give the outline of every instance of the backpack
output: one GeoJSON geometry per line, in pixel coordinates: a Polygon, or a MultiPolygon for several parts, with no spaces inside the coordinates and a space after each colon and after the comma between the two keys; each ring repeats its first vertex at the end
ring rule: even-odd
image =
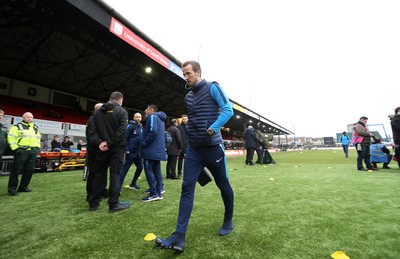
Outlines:
{"type": "Polygon", "coordinates": [[[166,131],[165,132],[165,148],[168,148],[170,144],[172,141],[172,134],[170,132],[166,131]]]}

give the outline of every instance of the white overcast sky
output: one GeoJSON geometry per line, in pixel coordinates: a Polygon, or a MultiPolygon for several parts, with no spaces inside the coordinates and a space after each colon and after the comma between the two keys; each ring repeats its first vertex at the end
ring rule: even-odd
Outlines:
{"type": "Polygon", "coordinates": [[[257,0],[237,1],[220,1],[148,0],[144,1],[122,0],[102,0],[105,2],[175,57],[182,62],[188,60],[200,60],[204,79],[219,81],[229,98],[247,107],[280,125],[294,132],[296,136],[313,137],[321,137],[332,136],[347,129],[347,125],[356,122],[361,115],[369,117],[368,124],[383,124],[388,135],[392,135],[388,115],[394,113],[394,109],[400,105],[400,1],[336,0],[337,1],[309,0],[263,1],[257,0]]]}

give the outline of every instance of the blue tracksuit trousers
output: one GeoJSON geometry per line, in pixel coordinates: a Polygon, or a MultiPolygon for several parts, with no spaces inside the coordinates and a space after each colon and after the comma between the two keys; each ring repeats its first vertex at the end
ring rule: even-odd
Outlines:
{"type": "Polygon", "coordinates": [[[232,220],[234,205],[234,194],[229,181],[224,150],[222,145],[213,145],[215,146],[188,147],[185,160],[181,197],[180,200],[178,220],[176,230],[175,231],[184,235],[186,234],[187,229],[193,206],[195,189],[197,180],[204,167],[207,167],[212,174],[215,181],[219,189],[220,189],[225,208],[224,222],[227,221],[232,220]]]}

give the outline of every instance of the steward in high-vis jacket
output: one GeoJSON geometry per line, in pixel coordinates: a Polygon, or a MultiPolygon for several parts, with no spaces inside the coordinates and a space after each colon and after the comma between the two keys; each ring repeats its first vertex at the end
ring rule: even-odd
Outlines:
{"type": "Polygon", "coordinates": [[[7,137],[10,147],[14,154],[14,159],[12,168],[9,176],[8,189],[9,195],[14,196],[19,192],[28,192],[32,191],[28,187],[33,174],[37,156],[39,152],[40,148],[41,133],[39,131],[37,126],[33,122],[33,116],[31,112],[27,112],[22,115],[23,121],[11,127],[7,137]],[[22,172],[22,178],[18,188],[18,175],[22,172]]]}

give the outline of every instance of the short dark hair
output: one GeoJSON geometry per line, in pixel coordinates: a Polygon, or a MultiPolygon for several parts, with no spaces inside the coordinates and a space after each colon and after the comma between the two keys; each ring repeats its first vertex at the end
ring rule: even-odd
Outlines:
{"type": "Polygon", "coordinates": [[[188,115],[186,114],[182,114],[181,117],[188,117],[188,115]]]}
{"type": "Polygon", "coordinates": [[[112,92],[110,96],[110,100],[113,101],[117,101],[123,99],[123,94],[121,92],[115,91],[116,92],[112,92]]]}
{"type": "Polygon", "coordinates": [[[201,67],[199,63],[199,62],[191,60],[192,61],[186,61],[182,64],[182,68],[187,67],[185,66],[191,65],[193,69],[194,72],[199,72],[201,75],[201,67]]]}
{"type": "Polygon", "coordinates": [[[400,107],[397,107],[395,110],[395,114],[397,114],[400,109],[400,107]]]}
{"type": "Polygon", "coordinates": [[[171,124],[175,124],[177,121],[177,119],[171,119],[171,124]]]}
{"type": "Polygon", "coordinates": [[[147,106],[150,108],[155,112],[159,111],[158,110],[157,106],[155,104],[151,104],[147,106]]]}
{"type": "Polygon", "coordinates": [[[343,131],[343,134],[347,134],[346,131],[343,131]]]}
{"type": "Polygon", "coordinates": [[[364,116],[360,117],[360,120],[365,119],[363,120],[368,120],[368,117],[364,116]]]}

